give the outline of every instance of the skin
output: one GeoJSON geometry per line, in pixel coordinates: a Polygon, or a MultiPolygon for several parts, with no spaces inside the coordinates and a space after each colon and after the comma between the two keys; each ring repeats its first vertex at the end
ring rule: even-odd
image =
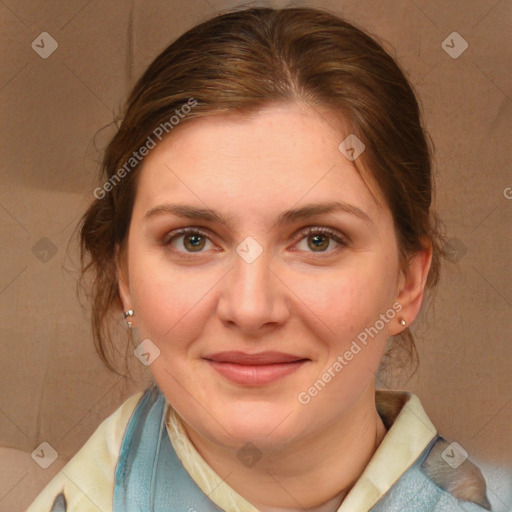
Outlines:
{"type": "Polygon", "coordinates": [[[185,430],[199,453],[227,484],[263,512],[307,509],[314,512],[336,510],[387,433],[375,406],[375,379],[388,337],[405,329],[399,322],[403,317],[410,326],[419,312],[432,256],[425,250],[412,256],[407,274],[400,273],[397,242],[392,216],[383,199],[373,197],[352,163],[337,148],[347,135],[341,122],[328,111],[321,112],[300,104],[277,104],[249,116],[224,114],[195,119],[178,127],[148,155],[141,171],[127,243],[126,255],[119,264],[119,290],[125,310],[134,308],[133,326],[139,328],[142,339],[149,338],[162,352],[149,367],[155,380],[184,423],[185,430]],[[203,356],[228,349],[252,353],[275,350],[310,359],[295,372],[275,382],[256,387],[234,384],[214,370],[203,356]],[[298,393],[307,390],[349,348],[353,340],[398,301],[403,309],[306,405],[297,400],[298,393]],[[363,210],[371,220],[367,222],[350,213],[334,212],[276,225],[276,217],[285,210],[323,201],[342,201],[363,210]],[[182,218],[162,211],[146,216],[153,208],[171,202],[211,209],[231,218],[229,223],[182,218]],[[246,237],[253,237],[264,251],[253,263],[247,263],[235,250],[246,237]],[[300,234],[308,226],[332,228],[348,241],[343,246],[327,235],[313,243],[316,234],[300,234]],[[257,447],[262,459],[249,468],[236,455],[248,441],[257,447]],[[195,250],[190,235],[172,235],[174,229],[196,226],[207,232],[195,250]]]}

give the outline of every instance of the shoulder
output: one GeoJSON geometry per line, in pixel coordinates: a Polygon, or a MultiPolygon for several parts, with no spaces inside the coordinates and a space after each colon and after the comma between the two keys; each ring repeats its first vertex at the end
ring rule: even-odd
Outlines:
{"type": "Polygon", "coordinates": [[[486,510],[491,510],[491,506],[487,496],[487,490],[486,481],[479,467],[469,460],[467,452],[457,443],[451,443],[442,437],[438,437],[421,466],[422,469],[432,482],[445,491],[449,493],[458,500],[472,502],[481,506],[486,510]]]}
{"type": "Polygon", "coordinates": [[[117,410],[104,420],[78,452],[50,482],[37,497],[26,512],[78,512],[102,510],[106,512],[112,509],[112,500],[115,469],[126,427],[135,409],[144,394],[144,390],[129,397],[117,410]]]}
{"type": "Polygon", "coordinates": [[[468,458],[468,453],[457,442],[450,442],[439,436],[421,465],[421,469],[434,484],[459,502],[474,504],[480,510],[491,510],[495,512],[510,512],[512,508],[512,474],[501,468],[487,464],[475,463],[468,458]]]}
{"type": "Polygon", "coordinates": [[[393,457],[394,452],[399,453],[397,447],[407,446],[416,458],[415,462],[402,475],[390,491],[388,499],[393,497],[397,499],[428,500],[430,508],[421,508],[431,510],[491,510],[495,512],[512,512],[512,474],[502,469],[471,460],[464,448],[455,442],[451,442],[439,435],[423,409],[419,400],[414,394],[401,391],[376,390],[376,403],[379,413],[389,431],[387,436],[392,443],[388,456],[393,457]],[[421,445],[416,442],[419,435],[423,441],[428,441],[421,449],[421,455],[418,449],[421,445]]]}

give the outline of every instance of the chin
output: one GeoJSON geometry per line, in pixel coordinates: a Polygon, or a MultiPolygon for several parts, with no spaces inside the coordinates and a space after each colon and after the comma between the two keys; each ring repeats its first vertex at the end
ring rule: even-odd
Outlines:
{"type": "Polygon", "coordinates": [[[299,424],[292,407],[286,407],[281,404],[277,403],[265,404],[249,403],[244,407],[240,407],[225,409],[221,414],[221,418],[229,418],[229,420],[222,424],[231,435],[230,437],[223,431],[226,436],[242,445],[249,441],[259,446],[268,445],[269,447],[276,444],[282,443],[291,437],[290,426],[299,424]]]}
{"type": "Polygon", "coordinates": [[[248,451],[260,452],[265,455],[275,452],[282,452],[286,444],[294,440],[294,433],[286,429],[272,431],[267,424],[259,425],[241,425],[237,424],[231,426],[230,432],[231,436],[226,435],[222,442],[231,447],[238,453],[248,451]]]}

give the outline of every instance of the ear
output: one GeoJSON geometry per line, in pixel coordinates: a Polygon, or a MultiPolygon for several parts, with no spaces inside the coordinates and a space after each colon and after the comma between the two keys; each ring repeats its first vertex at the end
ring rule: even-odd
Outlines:
{"type": "Polygon", "coordinates": [[[432,262],[432,245],[430,241],[425,243],[424,249],[414,253],[409,260],[406,272],[401,272],[398,293],[396,301],[400,303],[402,307],[394,322],[390,324],[389,335],[397,335],[405,329],[400,323],[402,319],[406,321],[406,326],[410,326],[414,321],[419,313],[425,292],[425,287],[429,270],[432,262]]]}
{"type": "Polygon", "coordinates": [[[117,275],[118,289],[123,309],[123,311],[127,311],[132,308],[129,284],[127,263],[124,251],[123,252],[118,244],[116,244],[115,249],[116,273],[117,275]]]}

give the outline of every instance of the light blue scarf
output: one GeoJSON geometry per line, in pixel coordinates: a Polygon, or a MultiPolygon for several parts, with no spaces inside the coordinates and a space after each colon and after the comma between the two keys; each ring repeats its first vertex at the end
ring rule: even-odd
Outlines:
{"type": "MultiPolygon", "coordinates": [[[[146,391],[136,408],[129,422],[125,433],[115,474],[113,505],[113,512],[225,512],[209,499],[192,479],[175,453],[166,430],[165,422],[166,400],[156,385],[146,391]]],[[[480,512],[491,509],[484,503],[480,505],[467,501],[459,501],[452,494],[435,483],[422,466],[436,444],[444,440],[438,435],[417,460],[371,510],[371,512],[411,512],[422,511],[445,512],[480,512]]]]}

